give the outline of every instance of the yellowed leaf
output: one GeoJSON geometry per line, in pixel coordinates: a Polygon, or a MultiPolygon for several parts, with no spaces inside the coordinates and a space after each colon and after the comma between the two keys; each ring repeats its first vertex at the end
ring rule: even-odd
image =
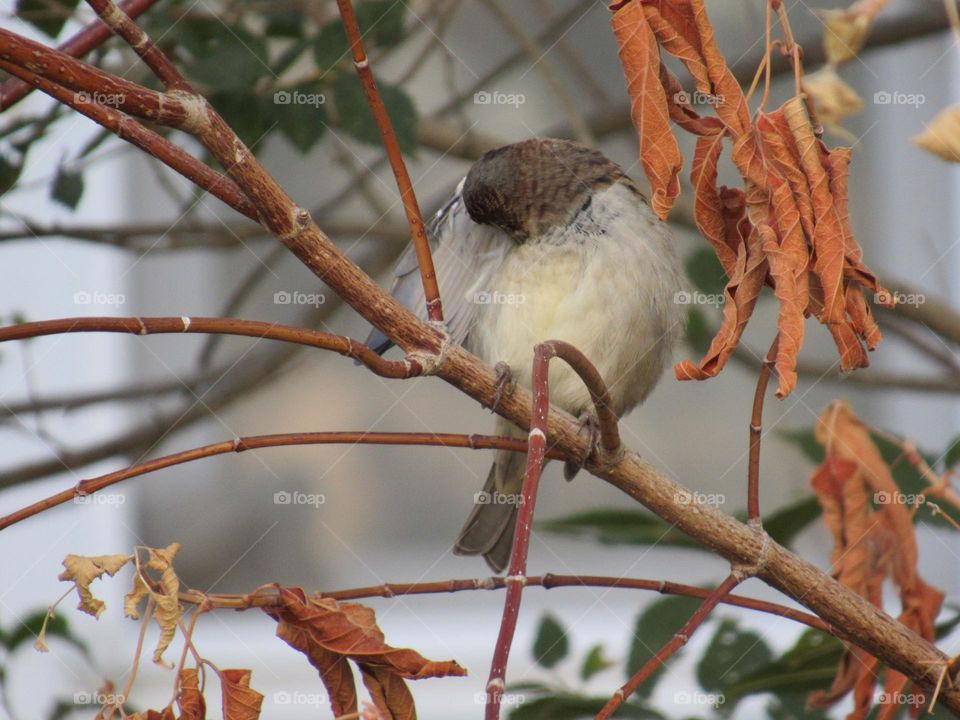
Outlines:
{"type": "Polygon", "coordinates": [[[914,138],[915,144],[949,162],[960,162],[960,106],[951,106],[940,112],[919,136],[914,138]]]}
{"type": "Polygon", "coordinates": [[[812,99],[819,120],[832,129],[847,134],[838,125],[846,117],[859,113],[863,108],[863,101],[854,88],[843,80],[832,67],[826,66],[815,72],[807,75],[803,78],[803,89],[812,99]]]}
{"type": "Polygon", "coordinates": [[[65,569],[58,577],[59,580],[74,582],[80,599],[78,609],[98,618],[106,606],[104,602],[94,597],[89,589],[92,581],[99,578],[105,573],[111,577],[132,559],[129,555],[81,556],[71,554],[66,557],[62,563],[65,569]]]}

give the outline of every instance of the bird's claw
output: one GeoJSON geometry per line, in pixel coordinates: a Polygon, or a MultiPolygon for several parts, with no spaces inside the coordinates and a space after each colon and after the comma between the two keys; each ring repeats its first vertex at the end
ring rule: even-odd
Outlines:
{"type": "Polygon", "coordinates": [[[496,378],[495,391],[490,408],[492,412],[496,412],[499,405],[503,398],[512,395],[517,383],[510,367],[507,363],[500,361],[494,367],[496,378]]]}
{"type": "Polygon", "coordinates": [[[599,421],[595,415],[585,410],[579,417],[579,433],[588,437],[587,449],[583,456],[577,461],[568,460],[564,465],[564,476],[567,481],[572,481],[576,475],[590,457],[597,455],[601,452],[601,437],[599,421]]]}

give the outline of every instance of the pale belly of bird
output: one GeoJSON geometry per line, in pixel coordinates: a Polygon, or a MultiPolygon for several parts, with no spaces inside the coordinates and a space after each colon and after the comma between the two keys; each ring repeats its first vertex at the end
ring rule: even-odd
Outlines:
{"type": "MultiPolygon", "coordinates": [[[[531,386],[533,348],[537,343],[553,339],[567,341],[582,351],[595,365],[608,386],[615,411],[620,416],[642,401],[655,385],[670,358],[674,344],[682,329],[683,312],[672,300],[681,287],[679,271],[666,230],[652,225],[643,228],[642,238],[634,234],[626,242],[613,240],[609,234],[592,235],[587,242],[529,242],[511,251],[492,282],[491,302],[483,307],[469,339],[469,349],[488,363],[507,362],[518,384],[531,386]]],[[[564,361],[552,359],[549,377],[551,402],[576,415],[593,407],[584,383],[564,361]]]]}

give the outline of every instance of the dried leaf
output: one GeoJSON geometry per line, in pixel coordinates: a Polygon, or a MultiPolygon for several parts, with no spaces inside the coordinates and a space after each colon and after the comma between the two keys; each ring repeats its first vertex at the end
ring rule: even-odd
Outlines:
{"type": "Polygon", "coordinates": [[[131,555],[80,556],[71,554],[66,557],[62,563],[65,569],[57,578],[62,581],[74,582],[80,599],[78,609],[98,618],[106,606],[104,602],[94,597],[91,592],[89,587],[93,580],[100,578],[105,573],[112,577],[125,565],[131,560],[131,555]]]}
{"type": "Polygon", "coordinates": [[[951,106],[941,111],[918,137],[914,137],[914,143],[920,147],[935,154],[944,160],[950,162],[960,162],[960,106],[951,106]]]}
{"type": "Polygon", "coordinates": [[[661,220],[665,220],[680,192],[679,176],[683,163],[678,143],[669,126],[669,112],[665,93],[660,81],[660,61],[658,45],[640,3],[630,2],[617,9],[612,18],[613,31],[618,43],[620,57],[627,81],[627,88],[631,101],[631,118],[639,136],[640,158],[651,186],[651,207],[661,220]]]}
{"type": "Polygon", "coordinates": [[[267,613],[278,621],[277,635],[303,653],[319,672],[330,696],[332,709],[335,716],[358,712],[356,691],[347,658],[357,663],[371,692],[377,707],[397,717],[411,717],[412,701],[407,705],[409,693],[399,688],[403,680],[466,674],[465,670],[453,661],[435,662],[427,660],[414,650],[391,647],[385,643],[372,609],[356,603],[338,603],[332,599],[312,597],[308,599],[302,590],[295,588],[278,588],[283,607],[266,609],[267,613]]]}
{"type": "MultiPolygon", "coordinates": [[[[800,293],[795,272],[797,266],[786,249],[786,240],[782,246],[778,241],[777,234],[769,225],[762,225],[757,227],[762,243],[762,248],[770,269],[770,275],[774,285],[774,291],[780,302],[780,308],[778,320],[778,346],[775,366],[779,384],[776,393],[778,398],[783,398],[790,394],[796,385],[797,379],[796,367],[798,355],[803,343],[805,315],[807,296],[800,293]]],[[[784,182],[777,179],[783,192],[789,193],[789,188],[784,182]]],[[[799,220],[797,215],[794,228],[799,233],[799,220]]]]}
{"type": "Polygon", "coordinates": [[[221,685],[223,712],[224,720],[256,720],[260,717],[262,704],[264,696],[250,687],[250,682],[252,671],[248,669],[224,669],[219,674],[221,685]]]}
{"type": "Polygon", "coordinates": [[[164,549],[146,548],[147,562],[140,564],[139,571],[134,577],[132,588],[125,597],[124,606],[126,616],[137,620],[140,616],[138,606],[142,600],[149,597],[155,602],[153,616],[162,630],[154,652],[153,662],[163,665],[162,655],[174,637],[183,612],[178,599],[180,581],[172,567],[173,560],[180,549],[179,543],[173,543],[164,549]],[[160,592],[155,592],[145,576],[150,570],[160,573],[160,577],[149,576],[150,580],[159,586],[160,592]]]}
{"type": "Polygon", "coordinates": [[[733,245],[727,234],[727,225],[724,215],[724,207],[717,184],[717,164],[723,148],[723,133],[718,132],[712,136],[698,137],[691,170],[691,181],[694,191],[694,212],[697,228],[714,249],[727,277],[732,277],[736,266],[739,237],[733,245]]]}
{"type": "Polygon", "coordinates": [[[825,11],[821,13],[825,27],[824,38],[824,47],[828,64],[835,65],[848,61],[857,55],[862,49],[867,39],[872,22],[877,13],[888,4],[889,0],[861,0],[845,10],[839,9],[825,11]]]}
{"type": "MultiPolygon", "coordinates": [[[[205,720],[206,716],[205,700],[200,690],[199,679],[199,670],[195,668],[184,668],[180,672],[178,680],[179,690],[177,697],[177,702],[180,713],[179,720],[205,720]]],[[[225,713],[226,717],[231,717],[225,713]]]]}
{"type": "Polygon", "coordinates": [[[818,119],[834,131],[848,135],[838,124],[845,118],[858,113],[863,109],[863,101],[854,88],[840,78],[832,66],[825,66],[816,72],[806,75],[803,80],[803,90],[812,98],[818,119]]]}

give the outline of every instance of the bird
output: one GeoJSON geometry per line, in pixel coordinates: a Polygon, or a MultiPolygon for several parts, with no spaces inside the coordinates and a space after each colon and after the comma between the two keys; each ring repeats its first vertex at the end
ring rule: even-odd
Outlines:
{"type": "MultiPolygon", "coordinates": [[[[622,168],[596,149],[565,139],[532,138],[494,149],[479,158],[429,223],[428,232],[449,338],[492,366],[508,371],[509,382],[531,388],[534,346],[548,340],[563,340],[576,346],[595,365],[609,389],[612,410],[619,418],[642,402],[657,384],[683,331],[685,312],[680,299],[685,283],[669,227],[652,212],[646,198],[622,168]]],[[[482,555],[495,573],[503,572],[510,558],[526,458],[522,453],[498,450],[483,489],[474,495],[474,505],[452,549],[457,555],[482,555]]],[[[590,425],[594,406],[581,378],[561,360],[552,361],[548,375],[550,401],[590,425]]],[[[402,304],[425,320],[426,306],[416,258],[411,245],[398,260],[391,294],[402,304]]],[[[374,328],[366,344],[381,355],[393,345],[385,335],[374,328]]],[[[523,439],[527,434],[505,419],[497,418],[496,434],[523,439]]],[[[579,464],[569,462],[565,474],[571,480],[579,464]]]]}

